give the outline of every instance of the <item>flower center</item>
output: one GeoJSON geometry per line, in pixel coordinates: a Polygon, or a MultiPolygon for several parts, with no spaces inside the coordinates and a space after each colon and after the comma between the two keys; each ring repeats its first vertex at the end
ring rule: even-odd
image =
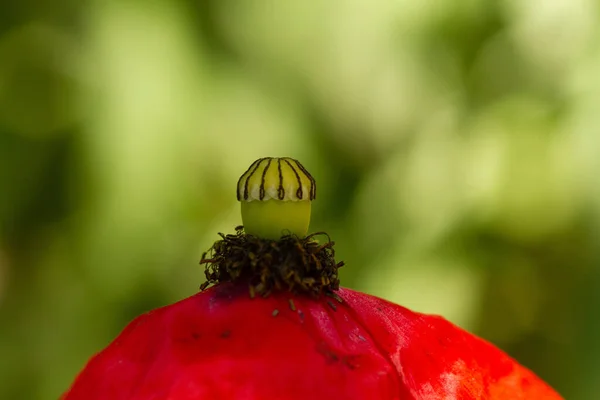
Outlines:
{"type": "Polygon", "coordinates": [[[235,234],[221,235],[222,239],[216,242],[208,252],[204,254],[200,263],[206,265],[205,272],[207,280],[201,287],[202,291],[211,284],[240,281],[248,284],[251,298],[258,294],[265,297],[274,291],[287,291],[297,294],[305,293],[314,296],[334,291],[339,288],[338,270],[344,263],[335,261],[334,243],[326,233],[317,233],[301,238],[291,235],[284,236],[277,240],[262,239],[255,236],[246,234],[240,225],[235,234]],[[328,240],[321,244],[314,239],[323,237],[328,240]]]}
{"type": "Polygon", "coordinates": [[[225,282],[242,281],[247,283],[252,297],[256,294],[267,297],[271,292],[285,290],[294,293],[304,293],[316,296],[339,289],[338,269],[345,263],[335,261],[334,243],[326,233],[321,232],[306,236],[310,220],[311,202],[316,196],[316,183],[306,169],[296,160],[289,158],[261,158],[253,163],[240,178],[237,185],[237,197],[241,202],[242,218],[244,225],[236,228],[236,234],[220,235],[222,239],[216,242],[200,261],[205,267],[206,282],[201,286],[201,291],[210,285],[225,282]],[[321,245],[318,238],[327,238],[321,245]]]}

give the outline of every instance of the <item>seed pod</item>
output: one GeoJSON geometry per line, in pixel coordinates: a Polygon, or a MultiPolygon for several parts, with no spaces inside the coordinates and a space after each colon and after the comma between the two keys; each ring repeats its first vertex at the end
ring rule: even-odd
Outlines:
{"type": "Polygon", "coordinates": [[[316,196],[316,183],[308,171],[296,160],[288,157],[280,158],[267,157],[256,160],[240,178],[237,185],[237,198],[241,203],[242,220],[246,233],[263,238],[276,240],[286,234],[293,234],[299,237],[303,237],[307,234],[311,212],[311,202],[316,196]]]}

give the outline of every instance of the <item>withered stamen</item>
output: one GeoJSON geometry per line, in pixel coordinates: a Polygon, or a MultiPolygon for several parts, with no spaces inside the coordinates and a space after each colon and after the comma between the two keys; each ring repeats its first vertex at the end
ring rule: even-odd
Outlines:
{"type": "Polygon", "coordinates": [[[220,235],[222,239],[214,243],[208,254],[204,254],[200,263],[206,265],[205,270],[207,281],[201,287],[202,291],[212,284],[242,280],[248,283],[250,296],[254,298],[256,294],[266,297],[273,291],[287,290],[295,294],[305,293],[315,297],[325,293],[338,301],[342,300],[334,293],[339,287],[338,268],[344,263],[335,261],[333,244],[326,233],[316,233],[303,238],[292,235],[283,236],[280,240],[263,239],[244,233],[243,227],[238,226],[235,234],[220,235]],[[319,244],[315,239],[318,235],[327,238],[327,243],[319,244]]]}
{"type": "Polygon", "coordinates": [[[330,307],[335,311],[337,311],[337,309],[336,305],[329,300],[327,302],[330,307]]]}

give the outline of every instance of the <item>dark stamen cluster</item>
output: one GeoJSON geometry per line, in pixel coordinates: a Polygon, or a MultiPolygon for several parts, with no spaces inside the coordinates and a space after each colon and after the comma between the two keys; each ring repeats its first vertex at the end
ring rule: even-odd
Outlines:
{"type": "Polygon", "coordinates": [[[235,281],[246,281],[249,285],[250,294],[253,298],[257,294],[265,297],[274,291],[286,290],[296,294],[305,293],[314,296],[331,293],[339,288],[339,280],[337,270],[345,264],[335,261],[334,244],[326,233],[315,233],[301,239],[293,235],[284,236],[278,240],[268,240],[245,234],[242,226],[236,228],[236,234],[219,234],[222,239],[216,242],[207,253],[203,254],[200,264],[206,265],[205,273],[207,280],[199,289],[203,290],[212,284],[235,281]],[[327,241],[321,244],[314,239],[319,236],[327,237],[327,241]]]}

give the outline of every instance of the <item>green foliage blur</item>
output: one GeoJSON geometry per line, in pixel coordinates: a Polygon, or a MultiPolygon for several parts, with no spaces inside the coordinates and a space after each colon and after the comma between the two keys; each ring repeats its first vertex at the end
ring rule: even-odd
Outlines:
{"type": "Polygon", "coordinates": [[[424,312],[437,313],[495,343],[544,378],[569,399],[596,399],[600,388],[600,3],[595,0],[381,0],[377,1],[259,0],[26,0],[0,3],[0,399],[57,399],[92,354],[107,345],[135,315],[196,293],[205,276],[197,261],[221,232],[231,232],[241,221],[234,187],[240,174],[261,155],[298,157],[318,181],[311,231],[326,230],[336,242],[338,256],[345,261],[342,283],[424,312]]]}

